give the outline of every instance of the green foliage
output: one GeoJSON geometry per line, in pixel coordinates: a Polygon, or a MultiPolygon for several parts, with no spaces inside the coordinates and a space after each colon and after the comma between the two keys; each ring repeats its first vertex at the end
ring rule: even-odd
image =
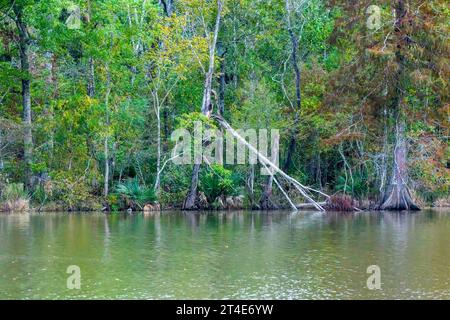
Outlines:
{"type": "Polygon", "coordinates": [[[450,189],[450,170],[447,170],[445,161],[439,162],[435,160],[440,158],[445,159],[446,152],[441,149],[443,147],[434,139],[425,146],[421,147],[428,150],[430,156],[426,158],[416,158],[412,163],[410,173],[410,177],[414,182],[416,191],[427,203],[431,204],[436,200],[448,196],[450,189]]]}
{"type": "MultiPolygon", "coordinates": [[[[142,209],[145,204],[148,204],[156,201],[157,199],[153,188],[147,187],[140,184],[137,178],[127,180],[123,183],[118,184],[115,189],[115,191],[122,199],[127,207],[130,207],[136,209],[142,209]]],[[[117,202],[112,204],[117,205],[117,202]]]]}
{"type": "Polygon", "coordinates": [[[1,192],[0,196],[0,200],[3,202],[12,201],[16,201],[22,199],[28,199],[29,195],[27,191],[25,190],[24,185],[23,183],[11,183],[3,186],[1,192]]]}
{"type": "Polygon", "coordinates": [[[361,199],[371,190],[368,186],[368,181],[367,177],[362,175],[358,173],[353,174],[351,178],[348,172],[346,178],[344,173],[338,177],[336,181],[335,190],[340,191],[345,194],[348,194],[357,199],[361,199]]]}
{"type": "Polygon", "coordinates": [[[63,207],[69,210],[77,210],[86,209],[86,205],[89,203],[93,196],[90,193],[90,187],[84,178],[85,177],[79,178],[70,173],[68,174],[61,172],[54,175],[53,182],[52,200],[59,202],[63,207]]]}
{"type": "Polygon", "coordinates": [[[109,193],[107,201],[111,211],[118,211],[125,208],[122,208],[121,201],[121,195],[117,193],[109,193]]]}
{"type": "Polygon", "coordinates": [[[196,122],[197,122],[201,123],[204,129],[206,128],[213,129],[217,129],[217,127],[214,121],[206,116],[199,112],[193,112],[189,113],[186,113],[181,115],[181,116],[178,120],[177,128],[182,128],[192,132],[194,131],[196,122]]]}
{"type": "Polygon", "coordinates": [[[232,175],[232,171],[224,168],[223,166],[216,164],[210,167],[207,172],[201,175],[200,180],[200,188],[204,193],[210,203],[212,203],[217,197],[222,196],[226,197],[227,196],[232,195],[234,191],[232,175]]]}
{"type": "Polygon", "coordinates": [[[167,166],[165,170],[164,169],[164,174],[161,179],[161,184],[163,189],[168,192],[172,193],[183,192],[189,187],[191,175],[191,170],[190,166],[182,166],[171,164],[167,166]]]}
{"type": "Polygon", "coordinates": [[[22,183],[11,183],[9,184],[3,185],[0,194],[0,211],[15,212],[23,212],[29,210],[29,196],[27,192],[26,192],[22,183]]]}
{"type": "Polygon", "coordinates": [[[36,201],[38,204],[42,205],[48,200],[49,196],[46,191],[44,187],[40,185],[38,185],[35,189],[31,196],[32,200],[36,201]]]}
{"type": "Polygon", "coordinates": [[[180,166],[171,164],[167,166],[161,178],[161,190],[159,195],[160,201],[163,206],[174,207],[180,206],[183,202],[185,196],[190,184],[191,178],[191,166],[180,166]]]}
{"type": "MultiPolygon", "coordinates": [[[[217,1],[193,0],[173,1],[172,16],[167,16],[161,1],[113,0],[78,2],[82,18],[78,29],[67,28],[66,22],[72,2],[64,0],[24,0],[0,6],[0,155],[2,183],[25,181],[28,167],[34,176],[47,175],[52,177],[47,185],[32,186],[32,200],[39,204],[51,202],[73,210],[107,201],[111,209],[118,210],[131,206],[137,208],[156,199],[151,188],[142,185],[154,181],[160,151],[159,165],[171,157],[170,135],[175,128],[184,128],[192,133],[196,121],[202,122],[204,128],[217,129],[216,123],[199,112],[209,61],[209,52],[217,11],[217,1]],[[33,164],[23,162],[23,114],[21,87],[22,78],[31,81],[33,164]],[[30,37],[28,52],[31,72],[25,75],[20,68],[19,36],[14,8],[23,9],[22,17],[30,37]],[[110,195],[104,200],[105,163],[109,162],[110,195]],[[87,90],[91,73],[94,80],[93,93],[87,90]]],[[[280,164],[284,162],[291,137],[296,139],[296,148],[288,173],[303,182],[331,192],[341,191],[358,198],[375,196],[379,186],[380,155],[393,147],[397,92],[396,78],[399,66],[395,60],[397,47],[392,2],[380,1],[382,26],[374,31],[366,28],[365,4],[345,1],[289,0],[289,11],[285,1],[227,0],[223,11],[214,62],[212,105],[215,113],[224,92],[225,117],[236,129],[280,129],[280,164]],[[301,106],[297,110],[294,66],[292,62],[292,41],[287,17],[297,41],[297,65],[301,74],[301,106]],[[338,145],[345,145],[345,156],[352,165],[353,183],[348,174],[346,187],[338,145]],[[388,133],[386,150],[382,148],[385,129],[388,133]]],[[[400,45],[405,52],[401,113],[407,120],[408,160],[409,176],[418,192],[430,201],[448,192],[448,79],[444,76],[448,62],[447,30],[448,8],[439,1],[413,1],[408,2],[410,25],[406,30],[408,43],[400,45]]],[[[200,187],[212,201],[217,196],[243,192],[249,166],[231,165],[226,168],[215,166],[213,170],[202,165],[200,187]]],[[[190,185],[192,166],[176,166],[168,162],[162,174],[158,199],[163,205],[180,206],[190,185]]],[[[256,173],[252,196],[256,202],[267,180],[256,173]]]]}

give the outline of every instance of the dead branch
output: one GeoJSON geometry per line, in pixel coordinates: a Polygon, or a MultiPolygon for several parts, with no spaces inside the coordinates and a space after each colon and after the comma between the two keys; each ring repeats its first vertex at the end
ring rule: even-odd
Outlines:
{"type": "Polygon", "coordinates": [[[294,185],[301,195],[319,211],[325,211],[321,204],[320,204],[314,200],[308,195],[308,191],[313,191],[322,195],[329,196],[317,190],[307,187],[303,185],[295,179],[288,175],[266,157],[259,152],[255,147],[248,142],[233,129],[221,116],[217,115],[210,116],[217,121],[224,129],[237,139],[243,144],[249,148],[249,150],[257,154],[262,164],[270,166],[273,170],[275,175],[277,173],[289,182],[294,185]]]}

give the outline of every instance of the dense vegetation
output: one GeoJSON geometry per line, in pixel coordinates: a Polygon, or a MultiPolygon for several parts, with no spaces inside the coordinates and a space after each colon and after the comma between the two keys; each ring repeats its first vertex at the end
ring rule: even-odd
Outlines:
{"type": "MultiPolygon", "coordinates": [[[[174,130],[196,120],[211,121],[211,114],[220,114],[235,128],[278,128],[280,132],[280,167],[299,182],[330,194],[342,194],[358,201],[361,206],[369,200],[383,209],[411,209],[447,196],[450,179],[448,155],[448,89],[449,63],[448,36],[448,3],[442,0],[420,1],[411,0],[379,1],[265,0],[0,0],[0,185],[3,208],[24,207],[23,199],[29,199],[33,207],[44,209],[142,209],[146,204],[158,202],[163,207],[182,207],[192,209],[204,206],[223,207],[230,198],[233,204],[264,208],[287,206],[286,200],[272,177],[260,175],[259,165],[175,165],[170,161],[173,144],[169,137],[174,130]]],[[[297,202],[306,202],[285,184],[285,191],[297,202]]]]}

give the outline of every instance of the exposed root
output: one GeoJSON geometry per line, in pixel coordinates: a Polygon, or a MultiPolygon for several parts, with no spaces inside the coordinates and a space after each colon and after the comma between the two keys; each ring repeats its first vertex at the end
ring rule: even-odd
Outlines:
{"type": "Polygon", "coordinates": [[[394,185],[389,194],[380,206],[379,209],[382,210],[421,210],[414,202],[406,186],[402,184],[399,185],[394,185]]]}

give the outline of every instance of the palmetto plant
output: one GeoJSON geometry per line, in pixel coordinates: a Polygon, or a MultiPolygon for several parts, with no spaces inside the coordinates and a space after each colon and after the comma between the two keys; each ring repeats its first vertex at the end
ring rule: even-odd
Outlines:
{"type": "Polygon", "coordinates": [[[120,195],[125,202],[128,207],[142,209],[144,205],[153,202],[157,200],[156,194],[153,189],[140,184],[137,178],[127,180],[123,183],[118,184],[115,189],[116,193],[120,195]]]}
{"type": "Polygon", "coordinates": [[[224,168],[223,166],[214,164],[208,171],[208,172],[203,174],[200,179],[200,187],[207,197],[208,201],[212,202],[216,197],[221,196],[227,196],[233,194],[233,188],[232,171],[224,168]]]}
{"type": "Polygon", "coordinates": [[[359,174],[355,174],[351,177],[353,178],[347,177],[347,180],[344,175],[340,175],[337,179],[335,187],[336,190],[341,192],[345,194],[349,194],[353,197],[359,199],[363,197],[368,188],[367,183],[367,178],[359,174]]]}

